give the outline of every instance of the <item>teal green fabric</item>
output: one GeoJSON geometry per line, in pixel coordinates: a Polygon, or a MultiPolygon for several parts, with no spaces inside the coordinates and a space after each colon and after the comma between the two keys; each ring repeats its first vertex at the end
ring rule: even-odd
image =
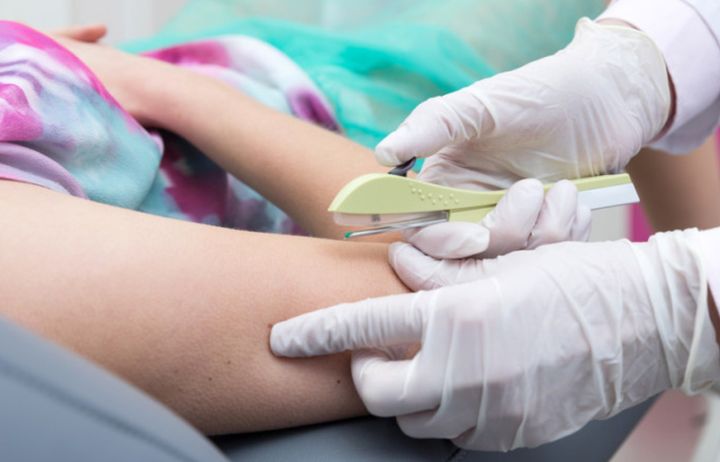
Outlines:
{"type": "Polygon", "coordinates": [[[602,0],[367,0],[361,3],[342,0],[190,0],[184,9],[155,37],[130,44],[126,47],[129,51],[140,52],[188,41],[230,34],[245,34],[264,40],[281,50],[302,67],[329,99],[347,136],[371,148],[399,124],[415,106],[430,97],[454,91],[475,81],[518,66],[556,51],[565,46],[572,37],[575,23],[581,16],[596,16],[602,9],[602,0]]]}

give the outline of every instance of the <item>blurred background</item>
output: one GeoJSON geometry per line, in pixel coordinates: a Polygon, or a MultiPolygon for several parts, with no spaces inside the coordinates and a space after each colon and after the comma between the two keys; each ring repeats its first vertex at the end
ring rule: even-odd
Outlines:
{"type": "MultiPolygon", "coordinates": [[[[187,0],[0,0],[0,18],[22,22],[39,29],[50,30],[74,24],[103,23],[110,27],[106,43],[117,44],[153,35],[168,21],[179,12],[187,0]]],[[[616,239],[629,236],[630,230],[630,213],[624,207],[594,212],[592,240],[616,239]]]]}
{"type": "MultiPolygon", "coordinates": [[[[720,428],[720,406],[714,397],[704,396],[689,398],[677,393],[667,393],[661,398],[613,459],[614,462],[642,461],[667,462],[683,461],[708,462],[717,460],[720,447],[718,435],[720,428]]],[[[187,0],[0,0],[0,18],[22,22],[39,29],[50,30],[74,24],[103,23],[109,27],[109,34],[105,43],[116,44],[153,35],[180,11],[187,0]]],[[[631,235],[631,212],[626,207],[595,212],[592,239],[597,240],[615,239],[631,235]]]]}
{"type": "Polygon", "coordinates": [[[57,28],[72,24],[95,23],[99,22],[108,24],[110,31],[107,42],[118,43],[135,38],[151,35],[155,32],[182,7],[186,0],[20,0],[0,0],[0,18],[24,22],[36,28],[45,29],[57,28]]]}

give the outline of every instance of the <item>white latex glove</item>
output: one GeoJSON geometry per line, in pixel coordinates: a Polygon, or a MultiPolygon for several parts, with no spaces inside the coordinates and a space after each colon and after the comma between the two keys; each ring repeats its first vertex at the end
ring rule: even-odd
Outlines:
{"type": "Polygon", "coordinates": [[[599,25],[586,18],[578,22],[574,40],[564,50],[512,71],[499,74],[447,95],[430,99],[417,107],[399,127],[377,146],[376,157],[380,163],[391,166],[400,164],[413,157],[429,157],[422,174],[424,180],[460,187],[489,187],[501,189],[522,178],[535,177],[545,181],[620,172],[637,152],[660,132],[668,118],[671,100],[667,71],[661,52],[647,35],[630,27],[599,25]]]}
{"type": "Polygon", "coordinates": [[[429,255],[438,256],[445,258],[484,257],[492,257],[520,249],[531,249],[547,244],[570,240],[588,240],[592,218],[590,209],[578,203],[577,189],[571,182],[564,180],[557,183],[545,194],[541,181],[533,179],[524,179],[512,185],[495,208],[479,223],[451,222],[403,232],[405,239],[429,255]]]}
{"type": "Polygon", "coordinates": [[[680,388],[691,393],[705,388],[720,378],[720,356],[708,310],[706,277],[697,248],[697,230],[656,235],[649,243],[635,244],[625,241],[598,243],[564,243],[518,252],[492,260],[436,261],[407,244],[395,244],[390,255],[396,271],[411,289],[437,289],[346,304],[307,314],[276,325],[271,332],[271,349],[279,356],[298,357],[354,350],[352,368],[355,385],[370,413],[380,416],[395,416],[404,433],[414,437],[448,438],[467,449],[503,450],[546,443],[576,431],[592,419],[607,418],[668,388],[680,388]],[[401,346],[421,342],[421,349],[413,358],[404,358],[401,346]]]}
{"type": "MultiPolygon", "coordinates": [[[[522,178],[537,178],[545,182],[621,172],[636,153],[658,135],[668,119],[671,103],[669,83],[664,59],[652,40],[643,33],[628,27],[600,25],[584,18],[578,23],[574,40],[562,51],[510,72],[502,73],[445,96],[433,98],[419,105],[399,127],[376,147],[376,158],[383,165],[398,165],[414,157],[429,157],[418,178],[433,183],[468,189],[504,189],[522,178]]],[[[448,257],[434,242],[416,236],[410,240],[426,253],[439,258],[448,257]]],[[[472,235],[467,228],[458,237],[469,243],[467,251],[455,250],[454,257],[472,255],[472,235]]],[[[443,235],[450,234],[446,226],[443,235]]]]}

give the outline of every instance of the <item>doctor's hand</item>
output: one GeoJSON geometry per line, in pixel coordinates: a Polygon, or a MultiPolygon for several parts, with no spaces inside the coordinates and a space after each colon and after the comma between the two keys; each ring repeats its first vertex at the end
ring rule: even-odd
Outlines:
{"type": "MultiPolygon", "coordinates": [[[[420,180],[467,189],[504,189],[524,177],[550,181],[620,172],[637,152],[661,131],[667,120],[670,107],[669,83],[663,57],[648,36],[628,27],[599,25],[587,20],[580,20],[574,40],[565,50],[516,70],[485,79],[454,93],[429,100],[417,107],[401,126],[376,147],[376,158],[385,165],[397,165],[413,157],[430,156],[418,176],[420,180]]],[[[488,216],[482,223],[446,223],[404,233],[404,239],[429,255],[438,258],[492,257],[508,252],[566,240],[586,240],[590,230],[590,212],[579,206],[570,185],[566,184],[548,194],[538,215],[536,192],[525,186],[527,200],[513,200],[514,209],[488,216]]]]}
{"type": "Polygon", "coordinates": [[[656,235],[648,244],[632,244],[626,241],[599,243],[563,243],[511,254],[492,260],[436,261],[407,244],[396,244],[391,251],[391,262],[409,288],[426,291],[335,306],[274,325],[270,344],[275,354],[294,358],[353,350],[352,371],[356,388],[370,413],[379,416],[396,416],[401,429],[410,436],[421,438],[447,438],[467,449],[503,450],[543,444],[572,433],[593,419],[607,418],[666,389],[679,387],[690,393],[703,389],[720,377],[720,357],[708,309],[705,273],[696,247],[700,234],[695,230],[656,235]],[[421,343],[421,350],[408,359],[405,345],[421,343]]]}
{"type": "MultiPolygon", "coordinates": [[[[450,94],[430,99],[417,107],[400,126],[376,147],[376,159],[385,166],[398,165],[414,157],[429,157],[417,179],[444,185],[469,189],[504,189],[522,178],[537,178],[545,182],[621,172],[633,156],[661,132],[668,121],[671,105],[670,85],[663,57],[651,39],[643,33],[629,27],[600,25],[584,18],[578,24],[574,41],[564,50],[515,70],[497,75],[450,94]]],[[[433,242],[418,246],[427,253],[439,258],[452,256],[436,250],[433,242]]]]}
{"type": "Polygon", "coordinates": [[[524,179],[511,186],[495,208],[479,223],[457,222],[448,222],[417,229],[410,229],[403,232],[404,239],[425,253],[437,258],[465,258],[470,257],[485,258],[492,257],[523,249],[533,249],[543,245],[565,241],[586,241],[590,234],[592,214],[589,208],[578,201],[578,192],[574,184],[566,180],[558,182],[545,193],[542,182],[535,179],[524,179]]]}

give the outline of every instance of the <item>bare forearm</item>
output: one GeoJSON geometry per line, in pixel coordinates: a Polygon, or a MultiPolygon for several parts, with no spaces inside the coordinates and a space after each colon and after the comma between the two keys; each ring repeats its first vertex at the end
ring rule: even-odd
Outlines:
{"type": "Polygon", "coordinates": [[[100,363],[159,398],[206,432],[217,433],[259,430],[338,419],[365,413],[350,380],[348,358],[342,355],[318,360],[287,361],[275,358],[268,349],[267,338],[271,324],[317,307],[405,290],[386,264],[385,245],[353,244],[305,238],[252,234],[167,220],[70,198],[30,186],[0,181],[0,238],[4,243],[0,261],[5,274],[0,280],[0,293],[5,294],[0,313],[100,363]]]}
{"type": "Polygon", "coordinates": [[[645,149],[628,165],[628,171],[631,175],[638,191],[642,205],[655,231],[662,231],[695,227],[705,229],[720,226],[720,168],[717,161],[717,150],[714,137],[697,150],[685,156],[673,156],[657,151],[645,149]]]}
{"type": "Polygon", "coordinates": [[[171,85],[163,84],[149,92],[147,100],[157,124],[184,136],[224,168],[252,187],[292,216],[298,223],[315,236],[338,238],[343,230],[334,224],[326,208],[343,185],[359,175],[383,170],[375,162],[369,150],[327,130],[270,109],[226,85],[203,76],[196,76],[181,70],[175,70],[171,85]]]}
{"type": "MultiPolygon", "coordinates": [[[[322,237],[339,238],[345,230],[336,226],[326,210],[335,195],[344,184],[359,175],[385,170],[376,164],[370,151],[336,134],[268,108],[218,80],[181,68],[148,58],[130,55],[110,48],[60,37],[55,37],[91,67],[124,108],[144,124],[168,129],[188,139],[217,163],[283,209],[311,234],[322,237]]],[[[394,239],[383,236],[383,241],[394,239]]]]}

